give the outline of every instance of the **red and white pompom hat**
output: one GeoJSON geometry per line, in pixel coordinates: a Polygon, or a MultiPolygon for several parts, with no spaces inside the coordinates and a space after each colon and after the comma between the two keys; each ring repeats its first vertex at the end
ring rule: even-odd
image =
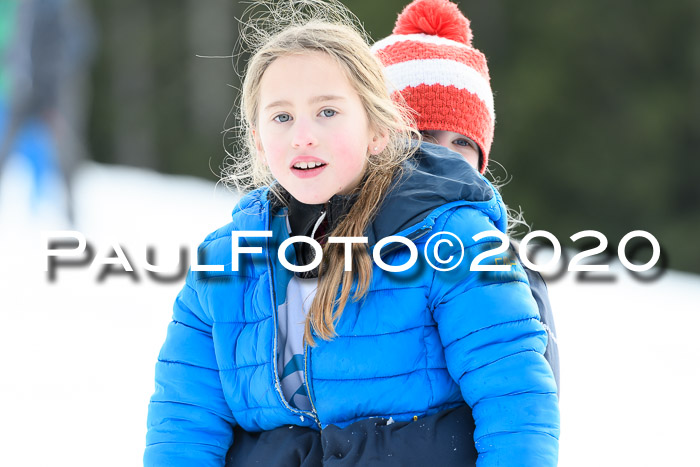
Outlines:
{"type": "Polygon", "coordinates": [[[472,34],[469,21],[460,11],[457,5],[447,0],[415,0],[404,9],[397,19],[393,34],[375,43],[371,49],[385,67],[385,74],[392,92],[399,92],[408,105],[417,112],[416,119],[419,130],[435,130],[452,131],[467,136],[477,143],[481,151],[481,174],[485,171],[494,134],[495,116],[493,95],[485,56],[478,50],[472,47],[472,34]]]}

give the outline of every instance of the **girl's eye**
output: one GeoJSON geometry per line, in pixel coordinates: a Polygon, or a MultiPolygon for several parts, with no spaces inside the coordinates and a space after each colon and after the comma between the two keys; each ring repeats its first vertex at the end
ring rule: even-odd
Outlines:
{"type": "Polygon", "coordinates": [[[473,147],[473,145],[470,140],[465,139],[461,138],[454,141],[453,140],[453,144],[454,144],[465,147],[473,147]]]}
{"type": "Polygon", "coordinates": [[[288,114],[281,114],[274,117],[273,120],[279,122],[279,123],[283,123],[287,122],[291,120],[291,116],[288,114]]]}
{"type": "Polygon", "coordinates": [[[336,111],[332,109],[325,109],[320,112],[320,114],[324,117],[332,117],[337,114],[337,111],[336,111]]]}

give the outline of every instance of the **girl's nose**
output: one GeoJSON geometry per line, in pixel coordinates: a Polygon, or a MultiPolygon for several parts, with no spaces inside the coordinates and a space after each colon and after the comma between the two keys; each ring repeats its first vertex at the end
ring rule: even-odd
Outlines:
{"type": "Polygon", "coordinates": [[[297,119],[294,129],[292,140],[292,146],[296,149],[306,147],[312,147],[317,144],[317,140],[311,127],[311,123],[303,120],[304,119],[297,119]]]}

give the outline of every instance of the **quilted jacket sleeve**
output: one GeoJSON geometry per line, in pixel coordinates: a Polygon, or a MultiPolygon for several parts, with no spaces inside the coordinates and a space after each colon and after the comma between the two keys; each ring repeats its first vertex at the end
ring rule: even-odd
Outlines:
{"type": "Polygon", "coordinates": [[[148,412],[147,446],[144,457],[144,466],[223,466],[226,453],[233,440],[232,429],[234,420],[224,398],[217,365],[212,337],[212,324],[201,306],[197,292],[194,287],[194,277],[190,271],[185,285],[175,301],[173,319],[169,325],[166,340],[160,352],[155,372],[156,390],[150,401],[148,412]]]}
{"type": "Polygon", "coordinates": [[[476,210],[467,208],[453,211],[442,230],[457,234],[464,243],[465,255],[460,267],[448,272],[435,272],[431,293],[433,311],[444,348],[448,371],[460,387],[464,399],[472,408],[476,426],[474,437],[478,453],[478,467],[503,466],[524,466],[543,467],[556,465],[558,456],[559,412],[556,386],[552,372],[543,355],[547,341],[547,335],[539,320],[538,309],[529,289],[526,276],[517,259],[497,255],[482,260],[480,264],[503,264],[515,261],[509,272],[470,272],[471,263],[478,254],[496,247],[501,243],[488,239],[475,242],[471,237],[477,233],[495,229],[486,216],[476,210]]]}

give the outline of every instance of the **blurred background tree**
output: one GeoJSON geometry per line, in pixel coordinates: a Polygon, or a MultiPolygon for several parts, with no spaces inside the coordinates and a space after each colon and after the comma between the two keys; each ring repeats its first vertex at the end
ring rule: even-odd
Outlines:
{"type": "MultiPolygon", "coordinates": [[[[700,159],[696,151],[700,143],[700,1],[678,0],[663,2],[629,0],[560,2],[501,0],[462,0],[458,5],[472,22],[474,45],[488,57],[498,119],[491,157],[506,169],[493,165],[495,177],[511,179],[502,191],[510,206],[521,206],[532,228],[551,231],[565,246],[573,245],[567,237],[580,230],[593,229],[603,232],[614,246],[629,230],[646,229],[658,238],[672,268],[700,272],[700,242],[694,240],[700,231],[700,159]]],[[[233,0],[89,0],[100,29],[100,51],[93,73],[89,144],[95,161],[142,166],[168,173],[191,174],[216,179],[225,156],[223,130],[235,100],[237,83],[230,58],[237,35],[237,17],[247,5],[233,0]]],[[[362,20],[374,39],[389,35],[397,14],[409,0],[349,0],[344,3],[362,20]]]]}

